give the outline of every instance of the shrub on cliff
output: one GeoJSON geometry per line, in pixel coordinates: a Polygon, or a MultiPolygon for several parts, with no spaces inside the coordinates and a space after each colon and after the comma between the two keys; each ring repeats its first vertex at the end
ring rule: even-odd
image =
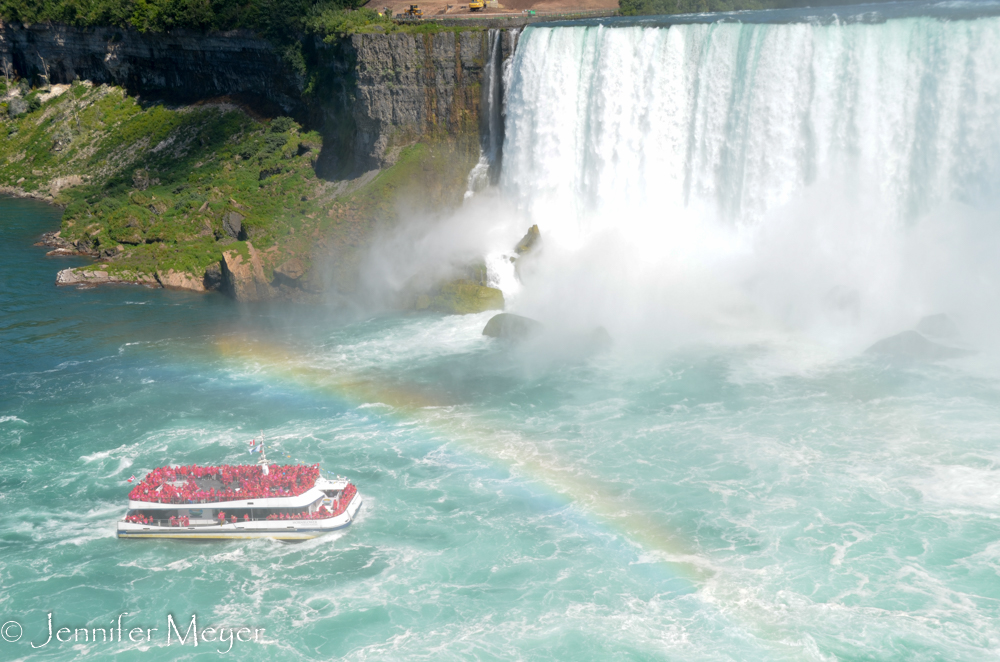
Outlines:
{"type": "Polygon", "coordinates": [[[327,43],[343,35],[360,32],[369,31],[375,26],[380,26],[384,29],[392,29],[394,25],[391,19],[371,9],[363,8],[351,11],[333,7],[324,7],[313,11],[304,23],[308,31],[322,36],[327,43]]]}
{"type": "Polygon", "coordinates": [[[116,243],[137,245],[145,242],[145,229],[150,225],[151,213],[147,209],[134,205],[129,205],[115,211],[109,218],[107,222],[107,233],[112,242],[116,243]]]}
{"type": "Polygon", "coordinates": [[[141,31],[164,31],[176,28],[211,30],[249,29],[274,40],[285,41],[289,36],[302,32],[304,19],[315,12],[327,9],[356,8],[365,3],[357,0],[63,0],[0,0],[0,18],[27,23],[56,22],[79,26],[109,25],[134,28],[141,31]]]}
{"type": "Polygon", "coordinates": [[[293,129],[299,127],[292,118],[285,116],[280,116],[271,121],[269,128],[272,133],[285,133],[293,129]]]}
{"type": "Polygon", "coordinates": [[[23,99],[17,98],[11,98],[8,103],[7,113],[12,117],[17,117],[27,112],[28,112],[28,104],[23,99]]]}

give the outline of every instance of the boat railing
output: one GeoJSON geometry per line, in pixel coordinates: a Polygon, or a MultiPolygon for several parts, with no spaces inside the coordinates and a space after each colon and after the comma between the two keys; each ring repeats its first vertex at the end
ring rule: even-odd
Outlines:
{"type": "Polygon", "coordinates": [[[342,515],[347,509],[357,492],[356,488],[349,483],[336,499],[326,507],[330,499],[321,499],[325,513],[320,515],[315,511],[311,512],[307,511],[298,516],[284,517],[275,513],[267,517],[255,517],[233,521],[229,519],[221,520],[205,518],[192,519],[188,517],[186,523],[176,518],[158,518],[142,515],[145,521],[136,521],[132,515],[127,515],[119,521],[146,526],[151,526],[171,528],[181,528],[202,527],[229,524],[244,524],[249,522],[270,521],[289,521],[319,519],[326,519],[342,515]]]}

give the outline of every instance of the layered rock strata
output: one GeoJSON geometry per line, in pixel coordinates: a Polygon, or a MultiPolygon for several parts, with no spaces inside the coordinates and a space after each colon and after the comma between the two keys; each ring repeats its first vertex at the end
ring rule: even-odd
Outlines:
{"type": "MultiPolygon", "coordinates": [[[[0,62],[12,65],[13,74],[40,83],[61,84],[78,79],[124,87],[129,93],[189,102],[230,97],[267,114],[289,114],[322,130],[325,144],[318,165],[330,177],[360,173],[393,163],[400,147],[429,135],[477,134],[483,92],[481,84],[491,42],[487,31],[446,32],[417,35],[403,33],[350,35],[329,43],[313,37],[303,38],[303,53],[315,87],[305,94],[306,77],[291,67],[272,44],[248,32],[203,33],[187,29],[155,34],[113,27],[79,28],[55,24],[0,23],[0,62]]],[[[504,39],[500,47],[510,51],[513,40],[504,39]]]]}
{"type": "Polygon", "coordinates": [[[267,41],[241,31],[207,34],[192,30],[175,30],[168,33],[143,33],[133,30],[110,27],[79,28],[56,24],[0,23],[0,61],[10,62],[18,76],[39,82],[68,83],[77,78],[99,84],[112,84],[123,87],[132,94],[161,95],[182,101],[190,101],[232,95],[266,100],[288,113],[302,110],[301,94],[302,82],[267,41]]]}

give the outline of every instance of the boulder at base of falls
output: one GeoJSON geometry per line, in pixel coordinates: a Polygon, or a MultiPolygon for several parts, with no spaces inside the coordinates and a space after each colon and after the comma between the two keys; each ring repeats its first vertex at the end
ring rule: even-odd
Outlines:
{"type": "Polygon", "coordinates": [[[501,313],[492,317],[483,329],[483,335],[490,337],[508,340],[524,340],[541,332],[544,327],[540,322],[526,317],[508,313],[501,313]]]}
{"type": "Polygon", "coordinates": [[[541,245],[541,237],[539,229],[537,225],[532,225],[522,239],[515,245],[514,249],[515,255],[510,258],[515,267],[515,275],[518,280],[522,280],[522,272],[526,269],[525,260],[529,265],[533,260],[537,260],[539,256],[541,245]]]}
{"type": "Polygon", "coordinates": [[[524,237],[517,244],[514,249],[517,254],[520,255],[530,251],[538,241],[540,238],[540,232],[537,224],[530,227],[524,237]]]}
{"type": "Polygon", "coordinates": [[[959,336],[958,326],[948,315],[944,313],[927,316],[921,319],[915,327],[917,331],[927,337],[940,339],[955,338],[959,336]]]}
{"type": "Polygon", "coordinates": [[[435,294],[418,297],[416,306],[419,310],[424,308],[438,312],[454,314],[469,314],[478,313],[490,310],[501,310],[505,307],[503,293],[498,289],[490,287],[468,280],[461,279],[449,282],[441,286],[435,294]]]}
{"type": "Polygon", "coordinates": [[[909,330],[881,340],[877,342],[867,349],[866,353],[880,355],[896,359],[916,361],[930,361],[962,357],[977,353],[973,350],[943,345],[929,340],[917,331],[909,330]]]}
{"type": "Polygon", "coordinates": [[[593,351],[604,351],[610,349],[613,344],[613,341],[608,331],[602,326],[597,326],[589,335],[588,340],[589,348],[593,351]]]}

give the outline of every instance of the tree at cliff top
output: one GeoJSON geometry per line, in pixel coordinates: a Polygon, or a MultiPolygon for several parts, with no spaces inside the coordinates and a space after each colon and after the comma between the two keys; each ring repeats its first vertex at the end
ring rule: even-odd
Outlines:
{"type": "Polygon", "coordinates": [[[410,204],[431,207],[459,203],[475,154],[458,154],[450,143],[418,144],[403,150],[396,164],[369,181],[330,182],[319,179],[313,170],[321,141],[319,134],[304,131],[288,117],[263,122],[233,107],[205,105],[174,109],[159,105],[144,107],[117,88],[79,84],[57,87],[48,99],[32,93],[38,109],[0,120],[0,186],[11,192],[49,198],[65,205],[61,238],[101,260],[99,270],[114,274],[136,274],[134,280],[172,270],[201,279],[230,251],[251,260],[253,245],[266,278],[307,293],[322,288],[310,266],[314,261],[336,253],[335,288],[351,290],[351,267],[381,225],[395,222],[404,194],[410,204]],[[295,258],[299,266],[275,280],[273,271],[295,258]]]}
{"type": "Polygon", "coordinates": [[[272,38],[303,31],[303,22],[312,15],[334,9],[353,9],[365,3],[359,0],[76,0],[0,0],[0,18],[28,23],[55,22],[78,26],[109,25],[134,28],[141,31],[164,31],[176,28],[215,30],[248,29],[272,38]]]}
{"type": "Polygon", "coordinates": [[[368,0],[0,0],[0,20],[27,23],[59,23],[76,27],[109,26],[134,29],[143,32],[165,32],[179,28],[209,31],[219,31],[241,29],[253,32],[271,42],[286,61],[301,75],[309,75],[309,69],[303,49],[302,36],[308,34],[316,35],[330,43],[345,35],[357,33],[390,32],[425,33],[447,31],[478,30],[482,27],[447,27],[432,23],[401,25],[371,9],[360,7],[368,0]]]}

